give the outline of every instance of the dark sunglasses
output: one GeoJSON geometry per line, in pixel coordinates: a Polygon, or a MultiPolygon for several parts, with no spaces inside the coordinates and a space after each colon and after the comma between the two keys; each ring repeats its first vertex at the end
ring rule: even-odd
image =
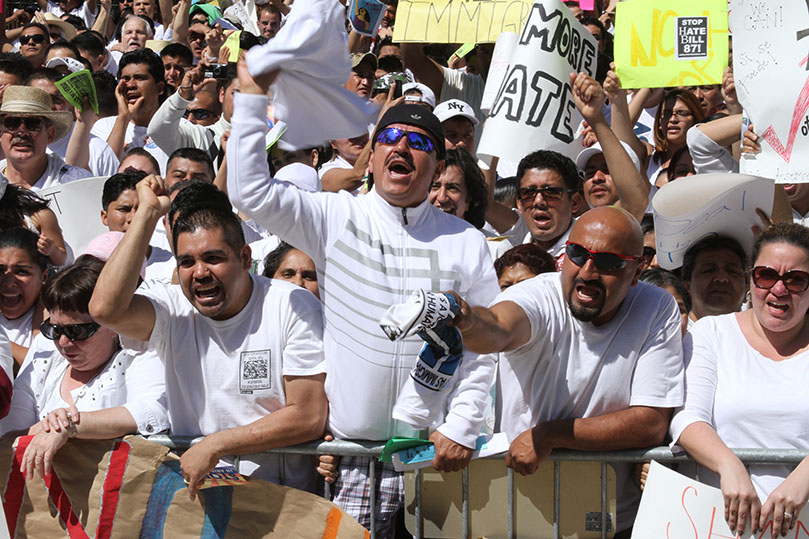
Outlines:
{"type": "Polygon", "coordinates": [[[19,40],[22,45],[27,45],[31,40],[36,44],[41,44],[45,42],[46,37],[41,34],[34,34],[32,35],[24,35],[20,36],[19,40]]]}
{"type": "Polygon", "coordinates": [[[97,332],[100,327],[98,323],[93,322],[89,323],[65,325],[57,325],[50,323],[50,317],[40,325],[41,334],[50,340],[55,340],[59,339],[61,335],[64,335],[70,340],[75,342],[89,339],[97,332]]]}
{"type": "Polygon", "coordinates": [[[15,131],[19,129],[21,125],[24,125],[26,130],[33,132],[37,132],[41,131],[45,123],[43,118],[39,117],[28,117],[8,116],[4,116],[2,120],[2,126],[4,131],[15,131]]]}
{"type": "Polygon", "coordinates": [[[419,151],[430,152],[435,149],[435,145],[431,139],[427,135],[420,133],[407,131],[393,127],[388,127],[379,132],[376,137],[375,141],[382,144],[389,145],[394,145],[398,143],[402,137],[406,136],[410,148],[419,151]]]}
{"type": "Polygon", "coordinates": [[[603,251],[591,251],[579,244],[567,241],[565,253],[568,259],[576,265],[581,267],[585,265],[588,259],[592,259],[598,271],[607,272],[614,272],[623,269],[629,261],[641,261],[643,257],[623,255],[621,254],[603,251]]]}
{"type": "Polygon", "coordinates": [[[806,291],[809,286],[809,273],[799,270],[788,271],[782,275],[772,268],[764,266],[756,266],[752,272],[752,280],[756,287],[768,290],[772,288],[778,281],[782,281],[787,290],[794,293],[806,291]]]}
{"type": "Polygon", "coordinates": [[[214,114],[210,111],[205,109],[186,109],[183,114],[183,117],[187,119],[189,116],[193,116],[197,120],[199,121],[207,119],[214,114]]]}
{"type": "Polygon", "coordinates": [[[559,201],[565,193],[570,193],[575,192],[570,189],[559,187],[546,186],[544,187],[524,187],[518,189],[518,198],[524,203],[533,202],[538,194],[542,195],[545,201],[559,201]]]}

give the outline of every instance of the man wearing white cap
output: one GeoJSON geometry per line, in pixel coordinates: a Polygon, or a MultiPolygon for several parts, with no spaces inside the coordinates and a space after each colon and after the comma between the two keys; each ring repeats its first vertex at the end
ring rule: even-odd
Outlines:
{"type": "Polygon", "coordinates": [[[6,157],[0,164],[0,173],[7,177],[10,183],[31,189],[38,190],[90,176],[89,171],[66,164],[60,156],[46,153],[48,144],[60,139],[69,132],[73,119],[69,112],[52,110],[52,103],[49,94],[41,89],[22,86],[10,86],[5,89],[0,107],[0,145],[6,157]]]}
{"type": "Polygon", "coordinates": [[[411,82],[403,85],[402,92],[406,103],[422,104],[427,107],[432,111],[435,107],[435,96],[433,91],[426,85],[418,82],[411,82]]]}
{"type": "Polygon", "coordinates": [[[462,148],[468,151],[471,155],[475,157],[475,128],[479,123],[471,106],[467,103],[458,99],[452,99],[439,103],[435,108],[434,113],[442,123],[445,137],[445,142],[447,149],[462,148]]]}

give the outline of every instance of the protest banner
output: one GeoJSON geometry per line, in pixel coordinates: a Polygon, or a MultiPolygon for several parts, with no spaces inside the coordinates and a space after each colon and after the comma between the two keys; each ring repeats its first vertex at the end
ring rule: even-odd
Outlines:
{"type": "Polygon", "coordinates": [[[573,16],[568,8],[557,0],[537,0],[532,7],[525,25],[511,54],[508,66],[496,94],[480,140],[478,153],[483,156],[496,156],[518,162],[526,154],[539,149],[555,150],[574,157],[582,147],[572,143],[582,119],[573,101],[570,84],[570,72],[583,72],[594,77],[597,63],[597,44],[595,39],[573,16]]]}
{"type": "Polygon", "coordinates": [[[91,106],[96,114],[99,114],[99,108],[95,85],[90,70],[84,69],[68,75],[54,83],[57,88],[66,100],[80,112],[83,108],[83,98],[87,97],[91,106]]]}
{"type": "Polygon", "coordinates": [[[760,135],[761,154],[742,154],[740,172],[773,178],[779,183],[799,183],[809,181],[809,72],[807,68],[807,55],[809,44],[809,6],[802,0],[749,0],[733,2],[731,24],[734,31],[734,75],[737,94],[746,116],[754,126],[756,134],[760,135]]]}
{"type": "Polygon", "coordinates": [[[483,95],[481,99],[480,109],[484,114],[488,114],[493,104],[504,78],[505,78],[510,63],[510,59],[519,39],[519,34],[512,32],[503,32],[498,37],[492,55],[483,95]]]}
{"type": "Polygon", "coordinates": [[[320,496],[253,478],[240,485],[227,484],[201,490],[196,501],[190,501],[178,458],[165,447],[133,436],[118,440],[71,440],[55,454],[51,475],[26,480],[19,466],[25,449],[33,437],[23,436],[15,440],[13,435],[0,438],[0,488],[3,493],[3,507],[10,536],[18,538],[38,538],[59,537],[108,539],[140,537],[146,539],[165,537],[175,539],[218,537],[333,539],[367,539],[369,533],[346,513],[320,496]]]}
{"type": "MultiPolygon", "coordinates": [[[[422,536],[434,538],[484,537],[488,539],[505,539],[509,537],[524,539],[545,539],[556,536],[553,530],[558,529],[558,537],[588,539],[601,538],[602,510],[601,491],[601,462],[542,462],[535,473],[527,476],[513,473],[513,486],[509,481],[509,471],[500,460],[475,459],[470,462],[467,473],[468,481],[463,485],[462,474],[439,472],[432,469],[423,469],[418,484],[414,472],[405,472],[405,525],[412,534],[416,531],[416,498],[421,497],[422,536]],[[554,514],[554,466],[559,465],[558,520],[554,514]],[[468,493],[468,526],[465,525],[462,495],[465,489],[468,493]],[[506,521],[512,507],[513,534],[508,535],[506,521]]],[[[616,473],[611,465],[606,465],[606,538],[612,538],[615,533],[616,505],[616,473]]]]}
{"type": "MultiPolygon", "coordinates": [[[[772,519],[767,523],[761,531],[753,534],[749,521],[744,534],[738,535],[730,531],[729,527],[724,518],[724,498],[720,489],[698,482],[671,470],[652,460],[632,533],[632,539],[643,539],[663,537],[670,539],[773,539],[779,535],[774,533],[772,519]]],[[[809,538],[809,509],[805,506],[800,513],[795,527],[788,532],[787,536],[791,538],[809,538]]]]}
{"type": "Polygon", "coordinates": [[[685,253],[691,245],[707,237],[721,235],[733,237],[748,253],[755,239],[751,227],[763,225],[755,212],[758,207],[768,215],[772,214],[774,191],[774,182],[770,179],[747,175],[727,173],[695,175],[678,179],[663,186],[651,200],[654,211],[655,239],[658,263],[662,269],[673,270],[680,267],[685,253]]]}
{"type": "Polygon", "coordinates": [[[349,21],[353,30],[362,35],[374,37],[377,33],[387,6],[378,0],[351,0],[349,21]]]}
{"type": "Polygon", "coordinates": [[[470,42],[481,43],[494,42],[502,32],[520,32],[525,24],[532,6],[532,0],[399,0],[393,38],[395,42],[450,43],[465,43],[470,42]]]}
{"type": "Polygon", "coordinates": [[[625,88],[663,87],[720,84],[728,59],[728,14],[727,0],[679,0],[675,3],[668,0],[630,0],[618,3],[616,8],[615,53],[616,72],[625,88]]]}
{"type": "Polygon", "coordinates": [[[108,231],[101,221],[100,213],[102,209],[101,199],[106,176],[82,179],[71,183],[58,185],[39,191],[38,195],[51,202],[49,208],[56,214],[65,241],[73,251],[75,256],[80,255],[92,239],[99,235],[108,231]]]}

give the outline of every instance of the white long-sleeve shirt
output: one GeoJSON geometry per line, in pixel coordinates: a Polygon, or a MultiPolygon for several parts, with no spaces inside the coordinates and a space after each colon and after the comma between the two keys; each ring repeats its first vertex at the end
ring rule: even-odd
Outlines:
{"type": "MultiPolygon", "coordinates": [[[[320,293],[324,305],[326,374],[326,390],[330,403],[330,425],[335,437],[349,439],[385,440],[393,436],[414,436],[418,431],[392,418],[391,412],[423,342],[417,337],[391,343],[379,327],[379,319],[390,305],[403,302],[413,290],[456,290],[473,305],[487,305],[499,291],[493,266],[482,234],[467,223],[430,205],[426,200],[415,208],[403,208],[390,205],[374,191],[358,198],[346,193],[309,193],[270,178],[264,148],[266,97],[237,93],[228,150],[228,192],[235,206],[267,229],[311,256],[318,270],[320,293]]],[[[446,413],[437,429],[455,442],[473,447],[484,419],[485,405],[494,372],[494,362],[465,351],[455,385],[447,390],[446,413]]]]}

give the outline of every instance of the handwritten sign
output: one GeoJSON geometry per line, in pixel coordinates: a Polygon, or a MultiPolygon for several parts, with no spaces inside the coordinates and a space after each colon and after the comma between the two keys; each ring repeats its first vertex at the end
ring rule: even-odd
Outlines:
{"type": "Polygon", "coordinates": [[[39,191],[40,196],[50,201],[50,208],[56,215],[63,233],[64,240],[73,250],[75,256],[80,255],[92,239],[99,235],[108,231],[101,221],[100,213],[102,209],[101,199],[106,176],[84,179],[70,183],[58,185],[39,191]]]}
{"type": "MultiPolygon", "coordinates": [[[[732,533],[724,519],[724,499],[720,489],[698,482],[671,470],[656,462],[652,461],[632,533],[632,539],[662,538],[675,539],[715,539],[719,538],[736,539],[773,539],[779,536],[774,533],[772,520],[765,525],[763,530],[755,534],[751,532],[749,522],[743,535],[732,533]]],[[[809,510],[805,506],[801,511],[794,529],[789,531],[788,536],[798,538],[809,537],[809,510]]]]}
{"type": "Polygon", "coordinates": [[[458,43],[474,42],[478,43],[495,42],[501,32],[520,32],[526,22],[533,0],[399,0],[393,39],[397,42],[458,43]]]}
{"type": "Polygon", "coordinates": [[[87,97],[90,105],[97,115],[99,112],[99,108],[95,85],[90,70],[84,69],[71,74],[55,82],[55,85],[66,100],[78,110],[82,112],[83,106],[83,98],[87,97]]]}
{"type": "Polygon", "coordinates": [[[751,226],[756,225],[761,226],[761,222],[755,211],[758,207],[770,216],[773,206],[774,184],[772,180],[748,175],[727,173],[723,174],[701,174],[678,179],[663,186],[652,200],[654,215],[656,248],[660,267],[671,271],[681,266],[685,252],[695,243],[707,237],[720,235],[732,237],[748,252],[754,241],[751,226]]]}
{"type": "Polygon", "coordinates": [[[616,8],[615,61],[618,74],[625,88],[661,87],[720,84],[728,56],[728,15],[727,0],[679,0],[675,3],[668,0],[630,0],[618,3],[616,8]]]}
{"type": "Polygon", "coordinates": [[[530,152],[542,148],[572,153],[570,143],[574,141],[575,131],[582,119],[572,99],[569,77],[570,72],[585,72],[594,77],[597,63],[597,47],[595,39],[572,15],[569,9],[557,0],[537,0],[532,7],[525,25],[511,53],[509,63],[493,101],[477,153],[518,161],[530,152]]]}
{"type": "Polygon", "coordinates": [[[757,155],[743,154],[740,164],[741,172],[773,178],[780,183],[796,183],[809,181],[809,72],[807,68],[807,55],[809,48],[809,6],[802,0],[749,0],[733,2],[731,23],[734,29],[734,72],[737,94],[747,116],[761,138],[762,152],[757,155]],[[777,98],[773,99],[773,91],[777,89],[777,98]]]}

